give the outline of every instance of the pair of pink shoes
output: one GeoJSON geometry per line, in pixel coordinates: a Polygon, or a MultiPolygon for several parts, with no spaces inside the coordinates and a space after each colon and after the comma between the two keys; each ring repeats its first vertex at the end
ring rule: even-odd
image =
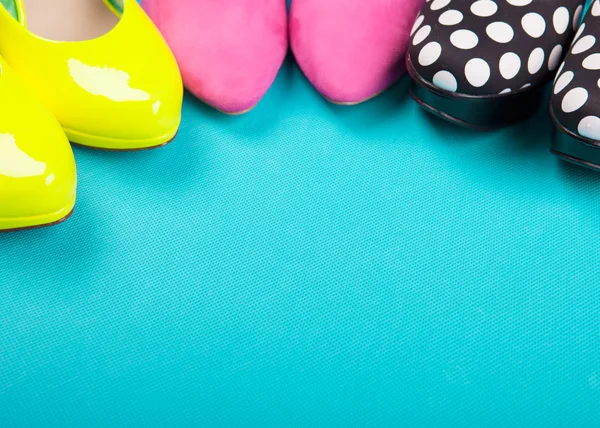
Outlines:
{"type": "Polygon", "coordinates": [[[250,110],[257,104],[271,86],[286,55],[289,41],[297,61],[309,80],[322,95],[332,102],[342,104],[355,104],[372,98],[394,83],[405,72],[404,59],[411,27],[424,0],[293,0],[288,24],[286,0],[142,0],[142,5],[164,36],[177,58],[185,85],[189,91],[214,108],[230,114],[240,114],[250,110]]]}

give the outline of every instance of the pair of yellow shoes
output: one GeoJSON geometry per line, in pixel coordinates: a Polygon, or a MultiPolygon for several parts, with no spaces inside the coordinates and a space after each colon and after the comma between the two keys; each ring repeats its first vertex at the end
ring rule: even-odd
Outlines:
{"type": "Polygon", "coordinates": [[[37,227],[57,223],[68,217],[74,208],[76,192],[76,167],[69,141],[91,147],[110,150],[136,150],[162,146],[175,137],[180,121],[183,90],[178,67],[169,49],[156,28],[135,0],[102,0],[119,19],[115,26],[103,35],[89,40],[64,42],[45,38],[31,32],[26,23],[27,0],[0,0],[0,124],[0,231],[37,227]]]}

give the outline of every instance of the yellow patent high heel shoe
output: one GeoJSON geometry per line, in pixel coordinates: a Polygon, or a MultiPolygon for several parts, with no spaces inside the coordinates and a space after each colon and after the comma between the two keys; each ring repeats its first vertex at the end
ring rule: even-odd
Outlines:
{"type": "Polygon", "coordinates": [[[0,54],[57,118],[70,141],[91,147],[112,150],[137,150],[162,146],[174,138],[180,123],[183,89],[179,70],[173,56],[159,32],[135,0],[0,0],[0,54]]]}
{"type": "Polygon", "coordinates": [[[50,114],[24,85],[3,59],[0,58],[0,144],[0,231],[34,228],[58,223],[66,219],[71,213],[75,204],[76,184],[76,167],[70,144],[56,119],[50,114]]]}

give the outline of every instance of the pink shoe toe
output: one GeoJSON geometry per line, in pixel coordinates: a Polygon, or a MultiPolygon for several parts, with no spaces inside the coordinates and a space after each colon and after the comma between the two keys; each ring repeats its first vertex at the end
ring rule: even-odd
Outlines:
{"type": "Polygon", "coordinates": [[[287,52],[288,36],[285,0],[142,0],[142,5],[162,33],[177,59],[185,87],[201,100],[217,109],[230,114],[243,113],[256,105],[268,90],[274,80],[287,52]]]}
{"type": "Polygon", "coordinates": [[[424,0],[293,0],[290,17],[290,36],[291,46],[298,63],[309,80],[322,95],[333,102],[343,104],[355,104],[366,100],[375,96],[393,84],[405,71],[404,60],[411,28],[424,0]]]}

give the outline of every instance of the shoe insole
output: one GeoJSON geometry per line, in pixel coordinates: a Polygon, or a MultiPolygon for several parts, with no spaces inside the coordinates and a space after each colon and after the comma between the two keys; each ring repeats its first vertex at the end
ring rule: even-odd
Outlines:
{"type": "Polygon", "coordinates": [[[107,33],[118,23],[119,19],[103,0],[24,0],[27,28],[33,33],[50,40],[59,41],[80,41],[94,39],[107,33]]]}

